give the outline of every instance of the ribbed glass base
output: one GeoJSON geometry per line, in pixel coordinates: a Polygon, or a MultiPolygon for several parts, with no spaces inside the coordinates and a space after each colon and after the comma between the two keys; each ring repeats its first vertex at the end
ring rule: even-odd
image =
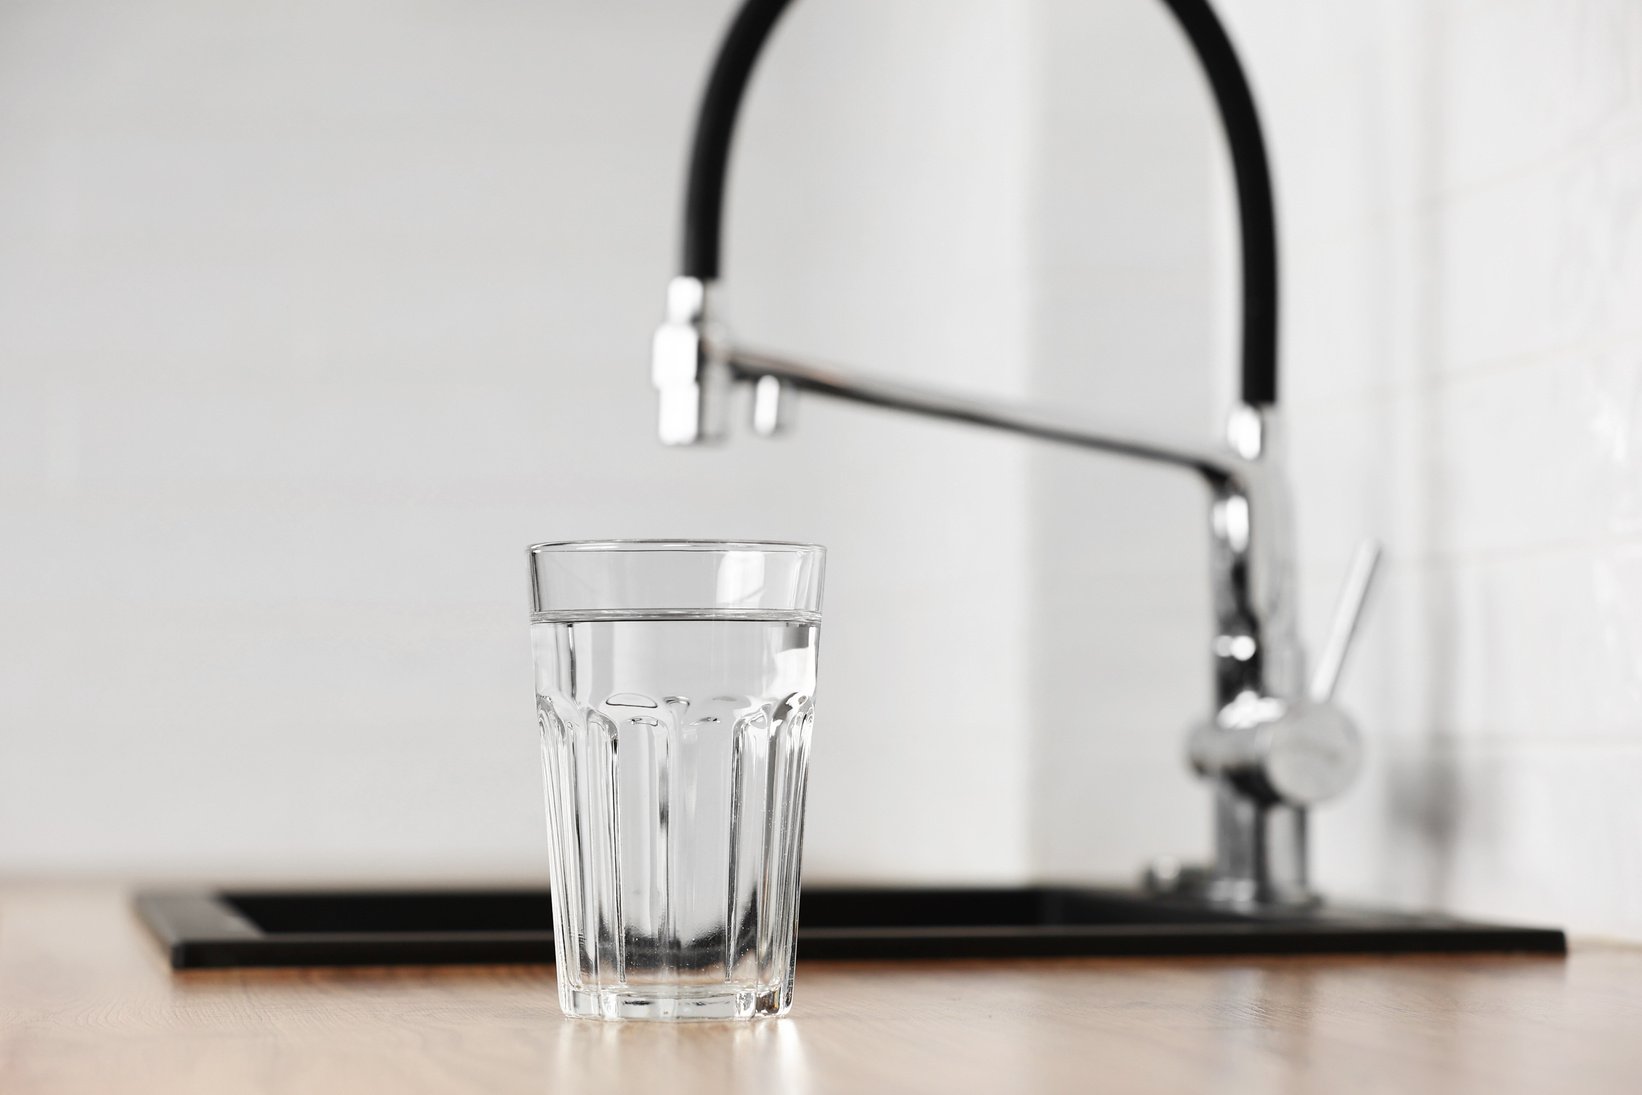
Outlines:
{"type": "Polygon", "coordinates": [[[560,987],[561,1010],[569,1017],[614,1020],[738,1020],[776,1017],[785,1013],[791,1006],[790,986],[740,986],[724,985],[711,987],[695,986],[654,986],[643,988],[616,988],[594,989],[560,987]]]}

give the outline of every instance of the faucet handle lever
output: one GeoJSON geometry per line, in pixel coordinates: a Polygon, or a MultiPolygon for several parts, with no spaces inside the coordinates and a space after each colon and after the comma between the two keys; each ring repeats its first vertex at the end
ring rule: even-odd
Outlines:
{"type": "Polygon", "coordinates": [[[1376,575],[1382,552],[1380,542],[1369,538],[1359,545],[1350,564],[1325,644],[1318,659],[1311,682],[1310,699],[1318,703],[1328,703],[1333,697],[1376,575]]]}

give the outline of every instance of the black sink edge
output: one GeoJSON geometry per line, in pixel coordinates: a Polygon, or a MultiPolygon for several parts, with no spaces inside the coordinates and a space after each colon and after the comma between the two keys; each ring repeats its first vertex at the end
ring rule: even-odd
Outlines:
{"type": "MultiPolygon", "coordinates": [[[[857,919],[873,907],[887,910],[886,921],[905,917],[908,910],[970,908],[973,901],[1009,911],[1029,910],[1042,919],[1034,923],[913,925],[801,923],[798,954],[802,959],[851,960],[1059,957],[1124,957],[1505,952],[1557,955],[1566,953],[1566,937],[1560,930],[1469,922],[1442,915],[1331,907],[1309,912],[1235,913],[1158,900],[1130,891],[1062,887],[889,889],[820,886],[805,890],[805,909],[847,908],[857,919]],[[1152,922],[1072,923],[1053,921],[1081,904],[1084,915],[1146,915],[1152,922]]],[[[546,902],[546,890],[203,890],[142,892],[135,897],[136,913],[167,952],[172,969],[247,967],[547,963],[553,960],[552,932],[543,929],[266,931],[244,910],[275,907],[289,921],[307,910],[406,908],[402,902],[439,903],[433,922],[484,902],[546,902]]]]}

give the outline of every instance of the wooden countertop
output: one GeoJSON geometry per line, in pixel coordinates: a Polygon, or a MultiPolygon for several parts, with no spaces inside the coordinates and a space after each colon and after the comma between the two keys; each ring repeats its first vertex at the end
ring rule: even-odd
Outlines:
{"type": "Polygon", "coordinates": [[[1120,960],[1098,959],[896,964],[801,963],[794,1013],[785,1020],[745,1024],[610,1024],[565,1020],[558,1014],[550,967],[171,973],[129,910],[128,897],[113,888],[15,888],[0,892],[0,1093],[55,1093],[420,1093],[759,1092],[1239,1092],[1642,1092],[1642,948],[1579,946],[1568,960],[1513,956],[1120,960]]]}

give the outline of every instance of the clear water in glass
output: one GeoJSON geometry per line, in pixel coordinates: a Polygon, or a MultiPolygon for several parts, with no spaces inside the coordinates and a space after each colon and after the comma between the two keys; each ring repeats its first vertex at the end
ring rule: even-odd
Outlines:
{"type": "Polygon", "coordinates": [[[610,1018],[742,1018],[782,1014],[791,1004],[805,791],[819,635],[819,614],[798,611],[536,612],[532,627],[549,821],[560,999],[566,1014],[610,1018]]]}

